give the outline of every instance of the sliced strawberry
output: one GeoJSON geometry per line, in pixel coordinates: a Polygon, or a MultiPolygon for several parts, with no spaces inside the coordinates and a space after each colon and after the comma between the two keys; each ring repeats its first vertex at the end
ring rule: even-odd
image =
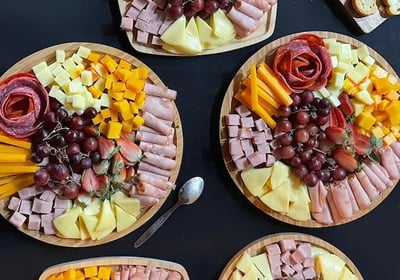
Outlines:
{"type": "Polygon", "coordinates": [[[133,165],[139,161],[141,159],[142,155],[142,151],[139,146],[132,142],[123,138],[121,138],[116,140],[117,145],[118,145],[120,150],[119,150],[123,158],[129,162],[129,165],[133,165]]]}
{"type": "Polygon", "coordinates": [[[111,173],[114,175],[118,175],[124,167],[124,160],[122,156],[118,151],[113,157],[111,167],[111,173]]]}
{"type": "Polygon", "coordinates": [[[129,180],[133,178],[135,174],[135,170],[133,166],[131,166],[127,168],[126,171],[126,179],[129,180]]]}
{"type": "Polygon", "coordinates": [[[121,137],[127,140],[134,142],[135,140],[135,132],[133,131],[131,132],[125,132],[121,134],[121,137]]]}
{"type": "Polygon", "coordinates": [[[359,134],[358,135],[357,129],[354,124],[350,123],[347,123],[346,127],[347,133],[348,131],[349,143],[353,145],[356,141],[359,134]]]}
{"type": "Polygon", "coordinates": [[[368,153],[372,146],[372,144],[369,137],[365,135],[361,135],[361,134],[357,136],[357,137],[354,144],[355,152],[359,155],[365,155],[368,153]]]}
{"type": "Polygon", "coordinates": [[[347,139],[348,138],[346,130],[340,127],[330,126],[326,128],[325,132],[328,139],[333,143],[337,145],[343,145],[347,139]]]}
{"type": "Polygon", "coordinates": [[[82,187],[85,191],[90,193],[95,191],[99,189],[100,185],[99,179],[97,177],[92,168],[85,169],[82,175],[81,182],[82,187]]]}
{"type": "Polygon", "coordinates": [[[336,115],[333,109],[331,109],[328,120],[328,124],[329,126],[333,126],[337,127],[338,125],[338,123],[336,115]]]}
{"type": "Polygon", "coordinates": [[[342,128],[346,128],[347,122],[344,115],[340,109],[341,108],[335,107],[331,109],[334,110],[338,124],[337,126],[342,128]]]}
{"type": "Polygon", "coordinates": [[[110,159],[117,151],[115,145],[113,141],[106,138],[102,136],[101,135],[98,139],[98,148],[100,155],[102,159],[110,159]]]}
{"type": "Polygon", "coordinates": [[[335,160],[337,164],[348,172],[353,172],[358,168],[358,164],[356,160],[352,154],[344,148],[340,147],[338,147],[332,152],[332,156],[335,160]]]}
{"type": "Polygon", "coordinates": [[[340,94],[338,98],[339,98],[340,103],[341,103],[339,107],[345,116],[350,116],[354,113],[354,109],[350,101],[349,95],[348,94],[343,92],[343,93],[340,94]]]}

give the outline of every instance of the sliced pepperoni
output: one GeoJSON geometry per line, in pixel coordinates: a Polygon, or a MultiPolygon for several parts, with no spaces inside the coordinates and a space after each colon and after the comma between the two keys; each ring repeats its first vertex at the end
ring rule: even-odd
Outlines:
{"type": "Polygon", "coordinates": [[[296,39],[300,39],[308,41],[309,45],[312,46],[325,46],[325,44],[322,38],[317,35],[309,33],[305,33],[307,34],[302,34],[294,38],[296,39]]]}
{"type": "Polygon", "coordinates": [[[44,116],[48,109],[49,103],[49,99],[47,91],[33,75],[28,73],[19,73],[9,77],[0,83],[0,129],[4,131],[4,132],[17,138],[24,138],[33,134],[40,126],[44,116]]]}
{"type": "MultiPolygon", "coordinates": [[[[279,47],[275,55],[273,67],[275,72],[286,85],[295,93],[299,93],[305,90],[316,90],[326,85],[330,78],[332,71],[332,65],[329,53],[325,46],[317,44],[319,37],[313,37],[311,33],[308,39],[297,38],[279,47]]],[[[303,37],[306,38],[304,33],[303,37]]]]}

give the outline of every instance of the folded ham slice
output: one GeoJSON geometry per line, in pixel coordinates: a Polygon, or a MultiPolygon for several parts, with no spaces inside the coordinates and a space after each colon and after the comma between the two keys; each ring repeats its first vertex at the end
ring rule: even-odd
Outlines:
{"type": "Polygon", "coordinates": [[[234,5],[237,10],[247,15],[255,20],[261,19],[264,14],[264,11],[261,9],[245,1],[241,0],[237,0],[234,5]]]}
{"type": "Polygon", "coordinates": [[[371,202],[366,192],[361,185],[357,178],[354,174],[353,174],[348,177],[348,181],[355,198],[360,209],[366,209],[370,206],[371,202]]]}
{"type": "Polygon", "coordinates": [[[356,175],[363,188],[367,194],[370,200],[372,201],[379,196],[379,192],[377,190],[373,185],[363,170],[360,170],[362,171],[356,173],[356,175]]]}
{"type": "Polygon", "coordinates": [[[140,141],[144,141],[150,143],[162,145],[166,145],[172,143],[168,137],[164,135],[155,134],[150,132],[139,130],[136,135],[136,139],[140,141]]]}
{"type": "Polygon", "coordinates": [[[166,88],[168,87],[163,87],[148,83],[145,83],[144,91],[147,95],[160,97],[165,98],[172,100],[175,100],[176,98],[177,92],[174,90],[166,88]]]}
{"type": "Polygon", "coordinates": [[[159,203],[160,200],[157,198],[151,196],[145,195],[135,194],[131,197],[138,199],[140,202],[140,206],[143,208],[149,207],[159,203]]]}
{"type": "Polygon", "coordinates": [[[175,186],[172,182],[158,178],[152,174],[144,172],[139,172],[138,177],[139,180],[141,181],[152,185],[163,190],[169,190],[174,188],[175,186]]]}
{"type": "Polygon", "coordinates": [[[138,166],[138,172],[143,172],[143,171],[158,175],[160,175],[164,177],[171,177],[172,173],[170,170],[165,170],[155,166],[142,161],[141,161],[138,166]]]}
{"type": "Polygon", "coordinates": [[[400,178],[400,172],[395,160],[395,155],[392,149],[388,146],[387,146],[380,149],[379,148],[379,153],[381,157],[381,161],[384,168],[385,168],[389,175],[391,179],[395,180],[399,180],[400,178]]]}
{"type": "Polygon", "coordinates": [[[342,181],[344,185],[347,190],[351,204],[353,211],[353,213],[355,213],[361,209],[359,208],[356,200],[349,184],[347,179],[346,179],[342,181]]]}
{"type": "Polygon", "coordinates": [[[271,8],[272,6],[276,4],[277,0],[243,0],[246,2],[266,12],[268,12],[271,8]]]}
{"type": "Polygon", "coordinates": [[[143,112],[142,116],[144,120],[144,125],[148,126],[148,127],[152,128],[162,134],[167,136],[173,133],[174,129],[169,125],[164,122],[160,119],[154,116],[152,113],[148,112],[143,112]]]}
{"type": "Polygon", "coordinates": [[[238,26],[240,27],[241,31],[240,33],[244,33],[248,34],[255,31],[258,27],[261,24],[256,20],[251,17],[240,11],[233,6],[226,15],[230,20],[238,26]]]}
{"type": "Polygon", "coordinates": [[[139,146],[144,152],[149,152],[161,155],[166,157],[173,158],[176,156],[176,147],[174,144],[166,145],[162,145],[151,143],[149,143],[142,141],[139,146]]]}
{"type": "MultiPolygon", "coordinates": [[[[337,211],[341,218],[350,218],[353,214],[353,209],[350,197],[347,189],[344,183],[345,182],[339,182],[338,184],[331,188],[330,189],[331,195],[335,205],[336,205],[337,211]]],[[[328,197],[328,201],[329,203],[329,199],[328,197]]]]}
{"type": "Polygon", "coordinates": [[[331,213],[334,222],[336,222],[340,221],[342,217],[341,216],[339,212],[339,209],[338,204],[337,206],[333,197],[332,189],[331,185],[328,189],[327,198],[327,203],[331,213]]]}
{"type": "Polygon", "coordinates": [[[182,279],[182,275],[179,272],[175,271],[170,271],[168,276],[167,280],[180,280],[182,279]]]}
{"type": "Polygon", "coordinates": [[[324,203],[323,207],[322,212],[316,213],[311,213],[312,217],[317,221],[324,224],[333,224],[334,222],[331,212],[328,206],[328,203],[324,203]]]}
{"type": "Polygon", "coordinates": [[[378,176],[378,175],[373,172],[368,165],[364,163],[362,166],[362,169],[368,177],[371,182],[376,189],[380,192],[386,189],[386,185],[385,184],[378,176]]]}
{"type": "Polygon", "coordinates": [[[159,118],[167,120],[173,121],[175,116],[175,111],[172,103],[171,100],[154,96],[148,95],[146,97],[144,105],[142,109],[143,111],[152,112],[152,114],[159,118]]]}
{"type": "Polygon", "coordinates": [[[142,160],[145,162],[146,162],[162,169],[170,170],[176,167],[176,160],[165,157],[152,153],[148,152],[144,152],[144,156],[142,160]]]}
{"type": "Polygon", "coordinates": [[[393,142],[390,146],[394,152],[399,158],[400,156],[400,142],[396,141],[397,142],[393,142]]]}
{"type": "Polygon", "coordinates": [[[318,181],[317,185],[313,187],[308,187],[308,191],[310,196],[311,202],[311,212],[314,213],[321,213],[323,210],[323,204],[325,203],[326,197],[326,192],[325,187],[322,181],[318,181]]]}

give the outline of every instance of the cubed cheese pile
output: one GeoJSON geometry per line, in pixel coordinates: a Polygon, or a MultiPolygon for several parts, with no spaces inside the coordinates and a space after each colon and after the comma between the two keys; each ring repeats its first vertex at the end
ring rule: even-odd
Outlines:
{"type": "Polygon", "coordinates": [[[324,40],[330,52],[333,65],[333,75],[328,85],[314,92],[315,96],[328,98],[335,107],[340,105],[338,97],[343,91],[351,96],[351,100],[354,110],[354,121],[360,133],[383,139],[384,143],[388,145],[400,139],[400,104],[399,97],[400,83],[397,78],[376,64],[374,59],[370,54],[368,48],[364,45],[358,48],[353,48],[350,44],[338,42],[335,38],[330,38],[324,40]]]}
{"type": "Polygon", "coordinates": [[[69,114],[82,114],[87,107],[94,107],[99,113],[93,120],[94,124],[98,125],[101,133],[110,138],[119,138],[121,131],[130,132],[143,124],[143,119],[139,114],[139,109],[143,107],[145,99],[144,85],[148,77],[148,68],[144,66],[136,67],[122,59],[117,60],[106,54],[104,55],[94,52],[84,46],[80,46],[78,51],[67,57],[65,51],[61,50],[56,50],[56,61],[49,65],[44,61],[36,65],[32,68],[34,73],[44,87],[50,87],[49,95],[62,103],[69,114]]]}

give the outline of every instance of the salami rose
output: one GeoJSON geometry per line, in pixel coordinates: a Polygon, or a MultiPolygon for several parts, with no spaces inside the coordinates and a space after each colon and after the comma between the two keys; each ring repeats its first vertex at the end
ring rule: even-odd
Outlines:
{"type": "Polygon", "coordinates": [[[49,99],[47,91],[39,82],[34,75],[27,73],[20,73],[11,76],[2,82],[0,84],[0,129],[4,132],[17,138],[24,138],[33,134],[40,126],[44,116],[48,109],[49,103],[49,99]]]}
{"type": "Polygon", "coordinates": [[[299,93],[305,90],[317,90],[326,85],[330,78],[332,71],[332,65],[330,56],[328,50],[323,44],[323,40],[314,35],[308,34],[304,34],[281,46],[278,48],[274,60],[273,68],[275,72],[286,85],[295,93],[299,93]]]}

